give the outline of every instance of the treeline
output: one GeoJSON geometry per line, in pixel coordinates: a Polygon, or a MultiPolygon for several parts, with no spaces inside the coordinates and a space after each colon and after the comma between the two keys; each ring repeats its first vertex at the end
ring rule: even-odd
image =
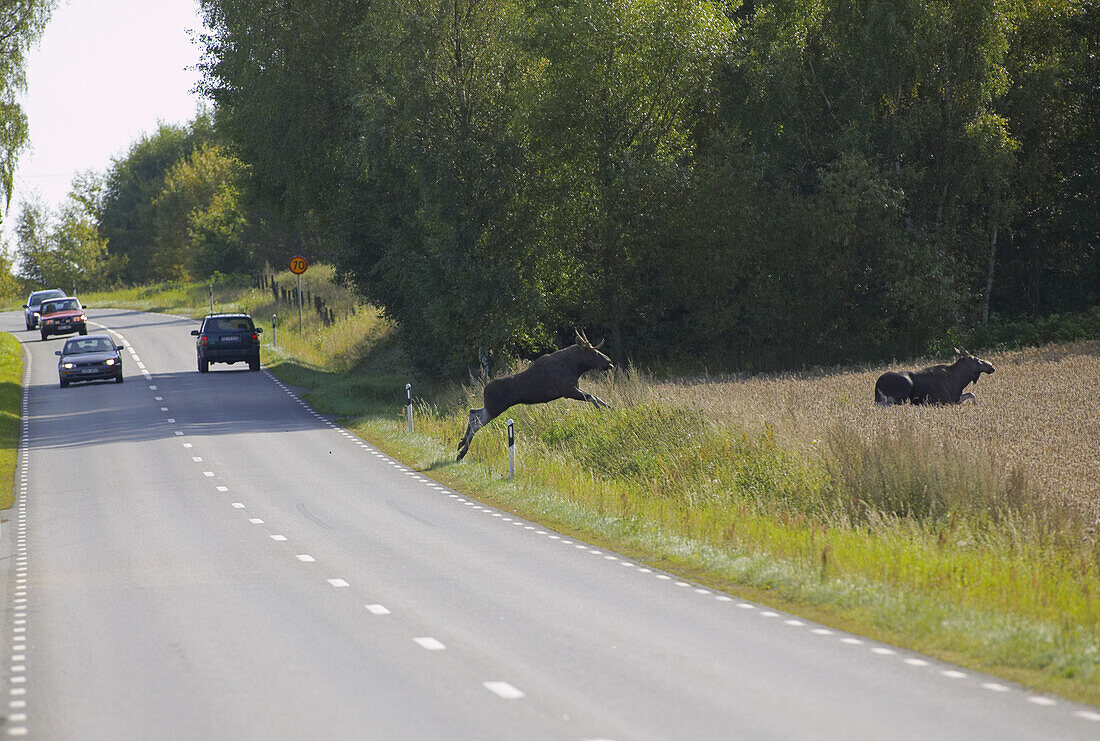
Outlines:
{"type": "Polygon", "coordinates": [[[335,264],[341,276],[396,321],[414,360],[425,369],[448,373],[557,346],[580,327],[591,337],[606,336],[613,357],[647,363],[685,356],[714,368],[755,369],[879,359],[922,352],[950,333],[1008,320],[1085,310],[1100,303],[1100,7],[1090,0],[780,0],[772,2],[682,0],[200,0],[208,29],[204,39],[204,90],[215,104],[213,118],[147,138],[104,177],[96,224],[114,272],[125,282],[203,275],[284,262],[293,252],[335,264]]]}
{"type": "Polygon", "coordinates": [[[614,356],[642,361],[688,355],[735,368],[798,366],[921,352],[952,328],[979,325],[992,316],[1014,317],[1088,308],[1100,301],[1097,217],[1100,212],[1100,6],[1085,1],[943,0],[712,2],[692,0],[320,0],[291,6],[280,0],[202,0],[207,23],[205,79],[223,130],[270,205],[288,224],[307,225],[346,277],[397,320],[420,364],[444,370],[473,366],[480,351],[492,357],[539,350],[564,339],[573,325],[607,337],[614,356]]]}
{"type": "Polygon", "coordinates": [[[69,195],[56,212],[33,197],[24,201],[17,216],[15,253],[19,272],[30,285],[80,289],[125,284],[202,279],[217,273],[247,273],[263,258],[247,225],[258,220],[246,210],[247,167],[229,152],[216,133],[211,112],[200,112],[193,121],[183,125],[162,124],[133,143],[128,152],[114,159],[105,173],[86,172],[75,176],[69,195]]]}

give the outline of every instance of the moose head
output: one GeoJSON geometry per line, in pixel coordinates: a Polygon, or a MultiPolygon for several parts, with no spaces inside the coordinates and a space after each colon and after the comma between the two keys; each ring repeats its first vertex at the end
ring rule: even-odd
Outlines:
{"type": "Polygon", "coordinates": [[[964,349],[954,348],[957,358],[954,365],[960,369],[960,371],[970,378],[972,383],[976,383],[982,373],[987,373],[991,374],[995,372],[995,368],[992,364],[973,355],[964,349]]]}
{"type": "Polygon", "coordinates": [[[580,349],[583,362],[586,370],[609,370],[614,367],[612,362],[608,356],[599,351],[606,341],[602,339],[598,344],[594,345],[589,341],[584,332],[575,329],[576,339],[576,346],[580,349]]]}

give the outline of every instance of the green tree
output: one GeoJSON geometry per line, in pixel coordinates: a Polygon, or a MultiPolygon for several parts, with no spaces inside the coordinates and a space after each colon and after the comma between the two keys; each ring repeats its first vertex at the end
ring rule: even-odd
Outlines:
{"type": "Polygon", "coordinates": [[[197,146],[214,141],[213,121],[209,113],[203,113],[187,126],[161,124],[155,132],[144,135],[132,145],[126,155],[114,160],[106,175],[98,222],[101,236],[107,240],[110,254],[125,259],[120,278],[128,283],[144,283],[168,277],[157,273],[161,266],[154,253],[157,245],[157,220],[155,200],[164,188],[165,178],[173,166],[190,156],[197,146]]]}
{"type": "Polygon", "coordinates": [[[578,0],[534,4],[537,22],[527,44],[543,64],[524,115],[536,167],[548,179],[546,191],[539,200],[548,215],[547,241],[566,245],[574,265],[573,278],[584,308],[575,312],[584,324],[601,325],[611,332],[610,351],[622,359],[628,354],[625,325],[639,326],[639,311],[649,305],[642,298],[650,288],[640,277],[668,259],[668,245],[651,239],[670,218],[691,170],[697,126],[715,108],[710,86],[731,34],[729,22],[714,3],[698,0],[578,0]]]}
{"type": "Polygon", "coordinates": [[[268,258],[282,263],[294,251],[311,258],[328,258],[324,251],[343,226],[335,221],[348,212],[349,185],[357,180],[356,90],[350,85],[349,72],[357,67],[356,33],[371,4],[368,0],[313,0],[307,3],[290,3],[285,0],[200,0],[207,32],[202,38],[204,50],[202,91],[216,103],[219,132],[233,145],[234,152],[252,171],[251,185],[243,195],[256,230],[255,243],[270,243],[268,258]]]}
{"type": "Polygon", "coordinates": [[[16,262],[20,276],[33,287],[42,287],[55,279],[48,241],[49,218],[46,206],[37,196],[31,196],[22,201],[15,228],[16,248],[16,262]]]}
{"type": "Polygon", "coordinates": [[[16,264],[12,257],[12,251],[6,238],[0,240],[0,296],[10,300],[16,298],[25,299],[24,287],[21,281],[16,277],[16,264]]]}
{"type": "Polygon", "coordinates": [[[376,3],[358,31],[360,53],[356,76],[360,89],[359,170],[365,174],[357,200],[349,206],[358,210],[343,221],[353,227],[336,262],[367,296],[398,320],[415,360],[425,368],[451,372],[477,365],[479,355],[497,359],[548,345],[548,320],[562,271],[554,268],[556,257],[531,238],[532,221],[522,216],[529,173],[516,126],[519,84],[530,64],[517,41],[526,24],[521,5],[511,0],[433,0],[414,4],[385,0],[376,3]]]}
{"type": "Polygon", "coordinates": [[[23,202],[16,226],[16,251],[18,268],[22,278],[33,287],[56,287],[68,291],[93,287],[98,289],[110,283],[118,272],[120,258],[108,256],[106,240],[99,235],[96,217],[101,190],[101,181],[93,173],[83,173],[76,176],[67,199],[55,214],[37,198],[23,202]]]}
{"type": "Polygon", "coordinates": [[[244,242],[245,217],[240,208],[241,191],[245,173],[243,165],[221,147],[214,145],[200,145],[186,158],[175,163],[166,174],[162,190],[153,200],[155,233],[153,258],[155,271],[163,279],[207,278],[215,272],[230,273],[247,273],[254,267],[254,261],[244,242]]]}
{"type": "Polygon", "coordinates": [[[27,51],[40,37],[56,3],[52,0],[0,0],[0,193],[6,210],[10,201],[17,158],[30,139],[26,117],[16,98],[26,87],[25,67],[27,51]]]}
{"type": "Polygon", "coordinates": [[[1081,311],[1100,303],[1100,93],[1100,4],[1086,0],[1060,0],[1042,3],[1020,3],[1006,63],[1012,84],[998,110],[1013,125],[1013,135],[1019,142],[1018,167],[1012,177],[1010,194],[1016,207],[1008,229],[1003,230],[999,246],[1001,276],[992,297],[992,310],[1003,316],[1039,315],[1061,311],[1081,311]]]}
{"type": "Polygon", "coordinates": [[[763,335],[766,321],[777,324],[771,339],[783,363],[832,362],[922,351],[952,323],[977,316],[989,289],[997,235],[1011,217],[1012,203],[1008,187],[1017,145],[995,105],[1008,88],[1004,64],[1011,22],[1006,3],[995,0],[828,3],[821,0],[783,0],[758,4],[733,49],[723,91],[723,126],[716,134],[745,148],[759,165],[760,195],[771,216],[760,221],[769,232],[749,239],[759,269],[745,283],[755,338],[763,335]]]}

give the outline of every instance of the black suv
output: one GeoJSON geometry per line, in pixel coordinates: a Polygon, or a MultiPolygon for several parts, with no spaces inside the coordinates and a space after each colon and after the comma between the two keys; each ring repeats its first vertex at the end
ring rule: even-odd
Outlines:
{"type": "Polygon", "coordinates": [[[255,326],[250,316],[246,314],[226,314],[211,314],[203,318],[201,328],[190,333],[197,338],[196,343],[198,370],[204,373],[208,371],[210,363],[233,363],[247,360],[250,370],[256,371],[260,370],[259,335],[264,330],[255,326]]]}

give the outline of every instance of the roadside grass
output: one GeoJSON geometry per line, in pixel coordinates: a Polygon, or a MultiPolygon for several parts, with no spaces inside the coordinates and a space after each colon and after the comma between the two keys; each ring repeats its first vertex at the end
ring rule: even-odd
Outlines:
{"type": "MultiPolygon", "coordinates": [[[[372,309],[352,306],[333,327],[307,315],[301,336],[296,321],[280,320],[278,347],[265,330],[264,363],[288,383],[308,388],[309,403],[408,464],[485,502],[724,591],[1084,702],[1100,704],[1100,554],[1096,535],[1100,401],[1089,383],[1100,373],[1100,342],[1006,352],[990,356],[999,371],[979,388],[979,404],[953,408],[875,408],[870,401],[875,376],[884,368],[837,369],[800,375],[658,380],[634,369],[582,382],[614,406],[605,412],[570,401],[509,410],[518,434],[518,478],[509,482],[503,418],[478,433],[463,464],[454,464],[455,446],[465,427],[467,408],[480,406],[480,387],[433,387],[408,375],[388,323],[372,309]],[[414,381],[416,431],[405,431],[404,382],[414,381]]],[[[199,316],[209,309],[207,287],[85,297],[91,305],[157,309],[199,316]]],[[[258,318],[288,309],[260,290],[242,287],[220,294],[218,309],[246,309],[258,318]]]]}
{"type": "MultiPolygon", "coordinates": [[[[413,465],[493,504],[720,589],[883,640],[1093,704],[1100,702],[1100,608],[1097,604],[1100,559],[1090,520],[1060,501],[1042,498],[1018,471],[926,438],[902,424],[899,434],[867,441],[841,429],[806,453],[780,443],[773,426],[751,433],[645,398],[663,385],[635,376],[586,384],[615,407],[606,413],[569,402],[510,410],[519,440],[517,481],[508,483],[503,420],[480,431],[464,464],[455,465],[449,443],[458,440],[465,426],[465,409],[421,403],[416,412],[416,433],[408,434],[400,410],[350,421],[352,427],[413,465]]],[[[476,405],[477,389],[471,389],[469,404],[476,405]]]]}
{"type": "Polygon", "coordinates": [[[22,387],[23,365],[22,348],[17,338],[8,333],[0,333],[0,480],[11,483],[11,485],[0,488],[0,509],[9,509],[14,502],[15,471],[17,462],[21,420],[22,387]]]}

